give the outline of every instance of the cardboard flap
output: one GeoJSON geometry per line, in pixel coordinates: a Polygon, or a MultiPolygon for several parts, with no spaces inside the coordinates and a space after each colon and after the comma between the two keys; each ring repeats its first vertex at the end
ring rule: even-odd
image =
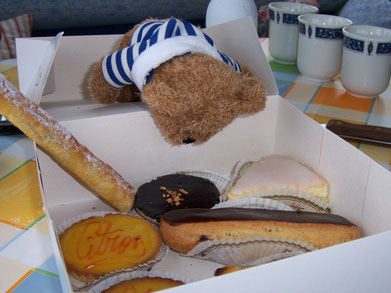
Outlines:
{"type": "Polygon", "coordinates": [[[267,90],[267,95],[278,95],[278,88],[269,64],[260,44],[258,36],[251,17],[247,17],[211,27],[202,30],[212,38],[217,48],[231,57],[236,59],[246,65],[254,76],[266,86],[267,90]]]}
{"type": "MultiPolygon", "coordinates": [[[[273,152],[272,148],[275,130],[276,112],[278,108],[279,98],[268,100],[267,110],[251,116],[238,118],[207,142],[201,145],[189,145],[173,146],[165,141],[147,111],[143,111],[91,118],[87,119],[66,121],[62,123],[76,138],[79,142],[88,148],[98,157],[110,165],[119,173],[136,189],[142,184],[164,174],[184,170],[209,170],[229,175],[234,164],[240,160],[259,159],[262,154],[268,154],[273,152]]],[[[76,202],[79,207],[91,207],[107,209],[108,205],[102,204],[97,207],[97,197],[61,168],[48,156],[38,149],[38,156],[42,174],[42,182],[48,210],[55,222],[65,214],[74,213],[80,213],[84,211],[77,209],[69,209],[68,205],[76,202]]]]}
{"type": "Polygon", "coordinates": [[[389,243],[391,243],[391,232],[386,232],[373,236],[304,254],[232,273],[189,284],[184,287],[176,287],[169,290],[170,293],[184,292],[189,293],[212,292],[266,292],[270,293],[293,292],[315,292],[319,293],[340,292],[353,292],[357,293],[378,292],[389,292],[391,287],[391,280],[388,275],[391,268],[391,255],[389,251],[389,243]]]}
{"type": "Polygon", "coordinates": [[[391,186],[390,172],[375,162],[371,161],[368,179],[363,216],[362,233],[365,235],[371,235],[385,231],[391,230],[390,212],[391,210],[391,192],[390,194],[391,186]]]}
{"type": "Polygon", "coordinates": [[[278,120],[275,134],[276,138],[274,147],[275,149],[275,153],[286,155],[295,158],[309,167],[319,172],[319,165],[322,148],[323,133],[320,125],[296,108],[281,98],[278,120]]]}
{"type": "Polygon", "coordinates": [[[328,130],[324,129],[323,143],[322,148],[322,155],[320,165],[320,173],[324,175],[333,184],[330,184],[330,199],[334,207],[334,213],[342,215],[354,223],[361,229],[362,225],[362,218],[365,201],[368,177],[370,165],[372,160],[365,154],[328,130]]]}
{"type": "MultiPolygon", "coordinates": [[[[39,103],[45,88],[55,55],[61,39],[63,32],[59,32],[56,37],[50,39],[26,38],[17,38],[16,41],[17,61],[19,86],[21,93],[34,102],[39,103]]],[[[47,87],[50,91],[54,91],[54,79],[50,77],[47,87]]]]}
{"type": "MultiPolygon", "coordinates": [[[[114,105],[99,105],[90,99],[87,88],[87,79],[92,68],[100,59],[114,50],[122,35],[95,35],[93,36],[71,36],[62,38],[60,47],[54,60],[55,76],[56,85],[54,93],[45,95],[41,103],[42,107],[60,121],[72,119],[82,119],[89,117],[109,115],[140,110],[140,106],[134,104],[118,106],[114,105]]],[[[250,18],[244,18],[206,29],[205,32],[210,35],[219,50],[248,65],[250,71],[266,86],[268,94],[278,94],[278,89],[268,62],[264,54],[253,24],[250,18]]],[[[27,52],[37,46],[45,44],[30,39],[24,41],[21,45],[23,52],[27,52]]],[[[21,68],[33,69],[25,62],[32,62],[27,60],[21,60],[21,68]]],[[[26,73],[27,81],[31,80],[32,73],[26,73]]]]}

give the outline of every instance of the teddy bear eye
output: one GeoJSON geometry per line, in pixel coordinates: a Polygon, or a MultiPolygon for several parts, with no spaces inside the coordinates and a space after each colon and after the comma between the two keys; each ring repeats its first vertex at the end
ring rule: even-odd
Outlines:
{"type": "Polygon", "coordinates": [[[188,144],[192,143],[196,141],[194,138],[190,137],[186,137],[183,141],[184,144],[188,144]]]}

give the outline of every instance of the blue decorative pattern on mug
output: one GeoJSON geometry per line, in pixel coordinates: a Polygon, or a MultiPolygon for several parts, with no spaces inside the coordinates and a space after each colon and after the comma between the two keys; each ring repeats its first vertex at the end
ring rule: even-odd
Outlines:
{"type": "Polygon", "coordinates": [[[349,49],[361,52],[364,52],[364,41],[353,39],[345,36],[344,39],[344,46],[349,49]]]}
{"type": "Polygon", "coordinates": [[[316,27],[315,32],[315,37],[325,39],[341,39],[343,38],[343,34],[341,29],[334,29],[322,28],[316,27]]]}
{"type": "Polygon", "coordinates": [[[274,22],[275,18],[275,14],[274,11],[270,9],[269,12],[269,16],[270,20],[273,20],[274,22]]]}
{"type": "Polygon", "coordinates": [[[312,28],[310,25],[308,28],[308,37],[311,38],[312,32],[312,28]]]}
{"type": "Polygon", "coordinates": [[[391,43],[378,43],[377,47],[376,54],[391,54],[391,43]]]}
{"type": "Polygon", "coordinates": [[[301,23],[299,25],[299,32],[305,35],[306,33],[306,31],[305,24],[301,23]]]}
{"type": "Polygon", "coordinates": [[[280,14],[281,13],[277,12],[277,23],[281,22],[280,21],[280,14]]]}
{"type": "Polygon", "coordinates": [[[284,12],[283,17],[283,23],[288,24],[298,24],[298,15],[286,14],[284,12]]]}
{"type": "Polygon", "coordinates": [[[373,46],[372,42],[370,42],[367,49],[368,53],[368,55],[371,55],[371,53],[373,50],[373,46]]]}

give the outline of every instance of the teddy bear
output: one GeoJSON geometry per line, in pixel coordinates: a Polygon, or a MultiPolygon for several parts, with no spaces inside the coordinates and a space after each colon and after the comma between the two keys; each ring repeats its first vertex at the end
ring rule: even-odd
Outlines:
{"type": "Polygon", "coordinates": [[[106,104],[141,101],[148,105],[150,114],[165,140],[173,145],[190,144],[201,144],[207,141],[239,116],[252,114],[265,109],[266,93],[265,86],[252,75],[246,66],[235,60],[217,49],[211,38],[189,22],[175,18],[163,19],[147,19],[135,26],[123,36],[116,50],[107,56],[103,57],[94,66],[88,79],[88,86],[91,97],[98,102],[106,104]]]}

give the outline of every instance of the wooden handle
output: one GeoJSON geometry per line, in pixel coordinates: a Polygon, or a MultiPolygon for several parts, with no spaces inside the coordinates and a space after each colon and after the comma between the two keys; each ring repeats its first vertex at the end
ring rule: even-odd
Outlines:
{"type": "Polygon", "coordinates": [[[391,128],[369,125],[365,125],[355,124],[339,120],[332,119],[327,123],[326,128],[338,135],[342,137],[347,137],[365,141],[371,140],[391,144],[391,128]]]}

